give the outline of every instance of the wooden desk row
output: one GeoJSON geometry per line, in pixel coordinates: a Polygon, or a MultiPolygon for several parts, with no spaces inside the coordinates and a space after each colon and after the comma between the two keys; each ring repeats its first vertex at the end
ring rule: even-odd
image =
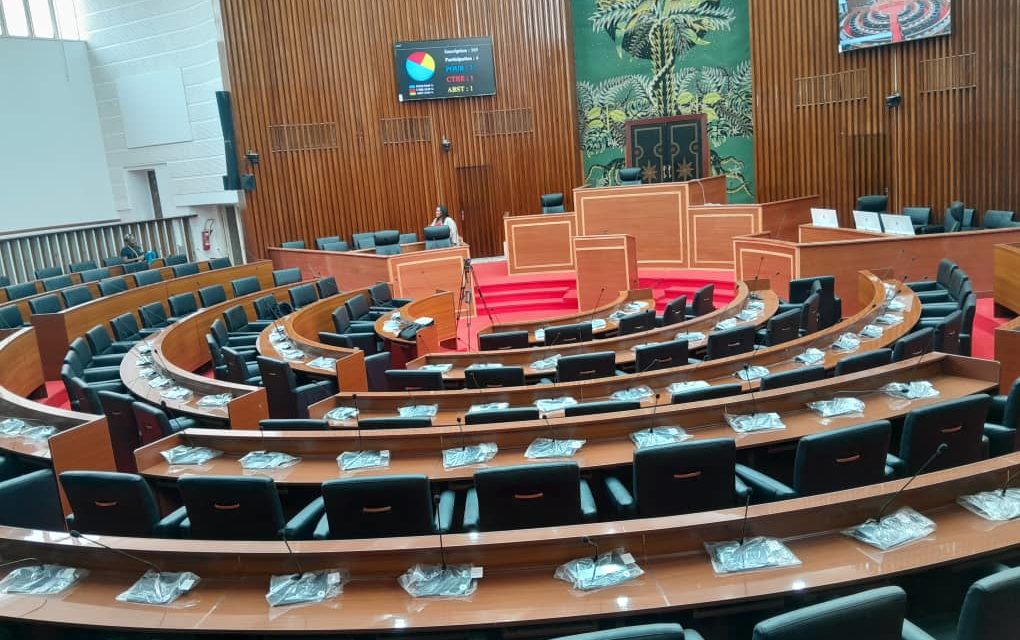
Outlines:
{"type": "Polygon", "coordinates": [[[72,589],[56,597],[0,596],[0,618],[30,623],[155,632],[331,633],[344,635],[386,631],[430,631],[512,627],[715,609],[830,589],[858,588],[953,563],[973,561],[1008,553],[1020,545],[1020,522],[989,523],[956,505],[958,496],[996,489],[1020,463],[1020,453],[921,476],[895,500],[920,511],[937,523],[936,533],[917,543],[882,553],[838,533],[873,516],[904,484],[899,480],[836,493],[750,507],[745,533],[782,538],[802,563],[797,567],[716,576],[703,549],[704,542],[739,539],[745,527],[743,508],[661,518],[492,533],[363,540],[298,542],[289,544],[303,570],[346,569],[353,578],[340,597],[316,605],[271,609],[265,599],[270,574],[293,573],[296,561],[283,543],[138,539],[101,537],[100,542],[155,563],[164,571],[193,570],[203,578],[199,585],[171,607],[156,608],[116,602],[115,596],[129,587],[144,570],[138,563],[63,533],[0,528],[0,557],[5,561],[27,557],[88,569],[91,573],[72,589]],[[632,554],[645,575],[621,586],[580,594],[552,576],[557,565],[592,554],[589,538],[603,550],[623,548],[632,554]],[[398,586],[396,578],[414,564],[446,562],[484,567],[484,575],[472,597],[457,599],[412,599],[398,586]]]}
{"type": "Polygon", "coordinates": [[[171,480],[182,475],[247,475],[263,473],[282,485],[317,485],[334,478],[422,474],[436,481],[470,480],[477,469],[547,462],[524,457],[524,452],[535,438],[583,439],[587,443],[572,460],[587,471],[630,465],[635,450],[629,434],[654,427],[681,426],[695,439],[732,438],[739,449],[770,447],[795,442],[805,436],[877,420],[895,420],[918,408],[995,389],[998,381],[998,363],[933,353],[920,361],[901,362],[865,372],[793,387],[724,399],[572,418],[554,417],[550,419],[458,427],[446,426],[419,429],[365,430],[346,429],[329,432],[273,432],[257,433],[215,430],[186,430],[136,451],[139,472],[154,480],[171,480]],[[447,469],[443,466],[441,450],[491,442],[500,447],[497,456],[486,464],[447,469]],[[755,411],[780,413],[787,428],[780,430],[738,434],[726,423],[725,414],[743,414],[755,411]],[[285,469],[262,472],[243,470],[237,460],[251,451],[270,449],[301,457],[299,464],[285,469]],[[807,408],[807,403],[853,393],[867,404],[862,415],[825,419],[807,408]],[[347,472],[340,469],[336,459],[343,451],[390,450],[391,460],[389,468],[347,472]],[[168,465],[159,453],[180,445],[208,447],[225,452],[223,456],[198,467],[168,465]],[[938,398],[910,401],[895,399],[875,390],[889,383],[929,380],[939,392],[938,398]]]}

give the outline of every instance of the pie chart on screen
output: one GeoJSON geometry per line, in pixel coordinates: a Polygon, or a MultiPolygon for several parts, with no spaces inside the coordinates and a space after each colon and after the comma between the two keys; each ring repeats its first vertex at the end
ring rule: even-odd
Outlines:
{"type": "Polygon", "coordinates": [[[434,76],[436,68],[435,59],[428,52],[413,52],[407,59],[406,64],[406,70],[410,78],[418,82],[424,82],[429,80],[434,76]]]}

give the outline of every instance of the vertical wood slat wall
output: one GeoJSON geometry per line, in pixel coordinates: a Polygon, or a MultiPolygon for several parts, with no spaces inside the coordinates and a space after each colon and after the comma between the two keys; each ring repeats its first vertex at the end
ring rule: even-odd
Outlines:
{"type": "Polygon", "coordinates": [[[249,256],[265,256],[265,247],[300,238],[311,244],[318,237],[393,228],[421,235],[437,203],[444,202],[460,222],[460,210],[466,211],[461,230],[476,256],[502,254],[502,215],[537,213],[542,192],[570,192],[582,179],[575,115],[570,0],[299,0],[221,0],[239,154],[250,148],[260,153],[256,191],[248,195],[244,220],[249,256]],[[393,54],[393,42],[491,35],[495,46],[497,96],[406,104],[397,102],[393,54]],[[529,109],[534,116],[513,119],[531,125],[530,132],[492,134],[478,129],[479,112],[529,109]],[[289,138],[278,127],[335,123],[336,134],[292,151],[271,151],[289,138]],[[417,121],[402,129],[390,120],[396,118],[429,118],[431,129],[417,121]],[[384,132],[414,132],[403,141],[385,141],[384,132]],[[445,135],[453,142],[451,153],[442,152],[440,142],[445,135]],[[422,130],[432,134],[426,142],[415,141],[422,130]]]}
{"type": "Polygon", "coordinates": [[[907,206],[932,206],[937,221],[950,201],[958,199],[981,212],[987,209],[1020,210],[1020,147],[1017,103],[1020,96],[1020,3],[1015,0],[953,0],[953,35],[839,55],[837,4],[836,0],[750,0],[754,91],[755,149],[759,202],[820,193],[825,204],[839,209],[845,224],[852,224],[851,212],[857,195],[888,192],[892,211],[907,206]],[[887,109],[884,98],[897,89],[904,98],[899,108],[887,109]],[[864,81],[840,84],[840,78],[864,75],[864,81]],[[826,75],[837,90],[825,92],[826,75]],[[821,95],[820,101],[803,99],[821,95]]]}

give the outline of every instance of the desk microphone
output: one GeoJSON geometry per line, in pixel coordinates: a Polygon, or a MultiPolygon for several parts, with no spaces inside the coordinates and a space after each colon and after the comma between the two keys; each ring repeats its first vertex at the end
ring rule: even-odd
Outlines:
{"type": "Polygon", "coordinates": [[[358,398],[358,394],[354,393],[352,396],[352,400],[356,414],[355,415],[355,424],[358,442],[358,449],[363,451],[362,438],[362,431],[360,425],[360,412],[358,398]]]}
{"type": "Polygon", "coordinates": [[[1016,477],[1012,472],[1012,468],[1007,470],[1007,477],[1006,482],[1002,485],[1001,490],[1000,496],[1005,497],[1007,491],[1010,487],[1011,484],[1016,477]]]}
{"type": "Polygon", "coordinates": [[[589,536],[584,536],[581,541],[590,546],[594,549],[592,558],[593,566],[592,578],[593,582],[597,575],[597,571],[599,554],[599,545],[589,536]]]}
{"type": "Polygon", "coordinates": [[[550,440],[555,440],[555,432],[549,420],[548,413],[543,412],[542,417],[546,425],[547,429],[547,434],[550,440]]]}
{"type": "Polygon", "coordinates": [[[158,575],[162,573],[159,567],[155,564],[125,551],[111,547],[90,537],[83,535],[81,532],[71,529],[68,534],[73,538],[83,540],[99,547],[110,551],[116,554],[126,558],[134,562],[144,565],[158,575]]]}
{"type": "Polygon", "coordinates": [[[600,290],[599,296],[597,298],[591,314],[588,320],[589,324],[593,322],[594,318],[598,311],[599,305],[604,294],[606,287],[603,285],[600,290]]]}
{"type": "Polygon", "coordinates": [[[751,281],[758,281],[765,258],[763,254],[760,258],[759,264],[757,267],[754,277],[751,281]]]}
{"type": "Polygon", "coordinates": [[[461,417],[457,416],[456,420],[459,434],[461,442],[461,449],[465,451],[467,450],[466,442],[466,438],[463,429],[463,421],[461,417]]]}
{"type": "MultiPolygon", "coordinates": [[[[437,529],[441,554],[442,568],[445,571],[448,567],[447,558],[442,528],[440,525],[437,529]]],[[[436,514],[438,514],[441,502],[441,495],[434,495],[433,497],[436,514]]]]}
{"type": "Polygon", "coordinates": [[[656,414],[659,404],[661,396],[661,394],[660,393],[656,393],[654,398],[655,402],[653,406],[653,410],[651,415],[654,417],[656,414]]]}
{"type": "Polygon", "coordinates": [[[880,522],[889,507],[910,485],[920,475],[940,456],[950,447],[945,443],[941,443],[934,452],[925,462],[898,491],[894,494],[883,504],[876,517],[868,522],[880,522]]]}
{"type": "Polygon", "coordinates": [[[747,531],[747,527],[749,523],[749,509],[753,492],[748,486],[748,491],[745,502],[745,508],[742,520],[741,528],[740,545],[742,546],[745,544],[747,531]]]}
{"type": "Polygon", "coordinates": [[[748,379],[746,381],[749,386],[748,390],[752,403],[752,411],[756,416],[758,413],[758,411],[754,389],[752,382],[750,379],[750,365],[746,362],[743,367],[745,375],[748,379]]]}
{"type": "Polygon", "coordinates": [[[287,536],[286,529],[284,528],[279,530],[278,534],[285,545],[289,558],[293,563],[297,573],[292,574],[290,578],[291,581],[295,582],[299,581],[304,573],[298,555],[294,553],[289,543],[287,536]]]}

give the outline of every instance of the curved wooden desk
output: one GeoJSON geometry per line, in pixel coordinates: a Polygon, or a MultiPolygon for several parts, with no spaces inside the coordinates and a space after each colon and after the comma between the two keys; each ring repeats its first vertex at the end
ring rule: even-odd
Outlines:
{"type": "Polygon", "coordinates": [[[998,378],[998,363],[933,353],[920,361],[901,362],[861,373],[788,388],[718,400],[572,418],[551,417],[548,422],[540,420],[457,427],[446,426],[409,430],[363,430],[360,434],[351,428],[330,432],[268,432],[261,434],[189,429],[137,451],[139,472],[155,480],[173,479],[182,474],[215,475],[246,475],[259,472],[243,471],[237,460],[250,451],[270,448],[303,458],[295,467],[265,473],[281,484],[316,485],[333,478],[417,474],[425,474],[434,481],[470,480],[479,468],[549,462],[525,458],[524,452],[535,438],[546,437],[587,440],[574,459],[585,471],[625,466],[632,462],[634,446],[629,437],[632,432],[657,426],[682,425],[695,439],[734,438],[739,449],[771,447],[795,442],[804,436],[876,420],[895,420],[918,408],[995,389],[998,378]],[[445,470],[440,453],[443,449],[484,442],[496,443],[500,451],[491,463],[445,470]],[[751,413],[754,409],[781,414],[787,429],[738,435],[725,423],[725,413],[751,413]],[[824,419],[807,408],[807,403],[854,391],[868,405],[861,416],[824,419]],[[181,444],[209,447],[225,452],[224,456],[199,467],[169,467],[158,453],[181,444]],[[386,469],[342,472],[335,460],[343,451],[390,450],[392,463],[386,469]],[[895,399],[874,390],[889,383],[928,379],[941,392],[938,398],[908,402],[895,399]]]}
{"type": "MultiPolygon", "coordinates": [[[[375,323],[375,333],[391,346],[392,353],[394,345],[404,351],[421,356],[438,350],[441,342],[457,340],[458,324],[457,296],[454,292],[437,290],[432,294],[415,300],[395,311],[382,315],[375,323]],[[420,318],[432,318],[432,324],[418,332],[414,341],[399,337],[399,332],[386,332],[385,325],[395,314],[399,312],[401,323],[405,326],[415,322],[420,318]]],[[[395,353],[392,368],[398,368],[407,360],[398,358],[395,353]]]]}
{"type": "MultiPolygon", "coordinates": [[[[859,349],[851,354],[830,349],[833,341],[844,332],[857,332],[884,312],[886,296],[884,284],[872,274],[864,272],[860,276],[861,294],[871,301],[858,313],[827,329],[780,345],[745,354],[683,367],[585,381],[509,388],[431,391],[417,393],[371,392],[357,395],[363,417],[393,416],[401,406],[411,404],[439,404],[441,424],[453,424],[445,421],[448,417],[462,417],[471,405],[495,402],[507,402],[514,407],[526,407],[540,399],[570,396],[581,402],[609,399],[614,392],[646,385],[666,401],[670,396],[666,389],[672,383],[687,380],[704,380],[717,384],[738,383],[736,375],[746,365],[766,366],[772,374],[803,366],[794,359],[808,348],[816,348],[825,352],[824,367],[831,369],[845,357],[889,346],[912,329],[920,314],[920,305],[915,295],[904,287],[896,297],[905,306],[903,323],[885,329],[882,337],[862,341],[859,349]]],[[[310,407],[312,416],[322,416],[335,406],[353,406],[351,394],[340,394],[310,407]]],[[[643,401],[643,406],[653,406],[653,399],[643,401]]],[[[745,388],[757,388],[757,381],[750,385],[744,384],[745,388]]]]}
{"type": "MultiPolygon", "coordinates": [[[[478,335],[516,331],[528,331],[529,345],[535,347],[544,345],[544,341],[535,336],[535,331],[547,327],[567,325],[589,321],[597,317],[606,317],[618,311],[622,311],[624,306],[632,302],[645,303],[645,309],[655,309],[655,300],[651,289],[638,289],[629,291],[621,291],[614,300],[595,309],[582,313],[569,314],[548,319],[521,322],[495,323],[478,331],[478,335]]],[[[593,338],[598,339],[613,334],[619,328],[619,322],[614,319],[608,318],[605,326],[593,331],[593,338]]]]}
{"type": "Polygon", "coordinates": [[[0,528],[0,553],[5,560],[30,557],[90,569],[90,574],[71,590],[53,598],[0,595],[0,618],[39,623],[145,631],[243,631],[247,633],[341,633],[443,630],[531,625],[711,609],[831,589],[855,588],[954,563],[977,560],[1014,550],[1020,543],[1020,522],[988,523],[955,504],[958,496],[997,489],[1020,462],[1020,453],[921,476],[897,498],[897,503],[921,511],[937,524],[936,535],[884,554],[843,536],[838,531],[873,517],[885,502],[904,486],[901,480],[836,493],[750,507],[745,533],[782,538],[803,563],[794,568],[716,576],[703,549],[704,542],[738,539],[745,527],[743,508],[661,518],[502,532],[366,540],[297,542],[289,544],[304,570],[339,568],[350,570],[353,580],[338,598],[320,604],[271,610],[265,600],[269,574],[293,573],[296,561],[283,543],[137,539],[102,537],[101,542],[156,563],[163,571],[193,570],[203,578],[195,590],[167,609],[118,603],[115,598],[144,572],[140,564],[63,533],[0,528]],[[624,548],[633,555],[646,574],[630,583],[582,595],[552,577],[557,565],[592,554],[585,537],[596,541],[600,549],[624,548]],[[485,572],[474,595],[461,599],[411,599],[395,581],[413,563],[439,563],[445,558],[449,563],[482,566],[485,572]]]}

